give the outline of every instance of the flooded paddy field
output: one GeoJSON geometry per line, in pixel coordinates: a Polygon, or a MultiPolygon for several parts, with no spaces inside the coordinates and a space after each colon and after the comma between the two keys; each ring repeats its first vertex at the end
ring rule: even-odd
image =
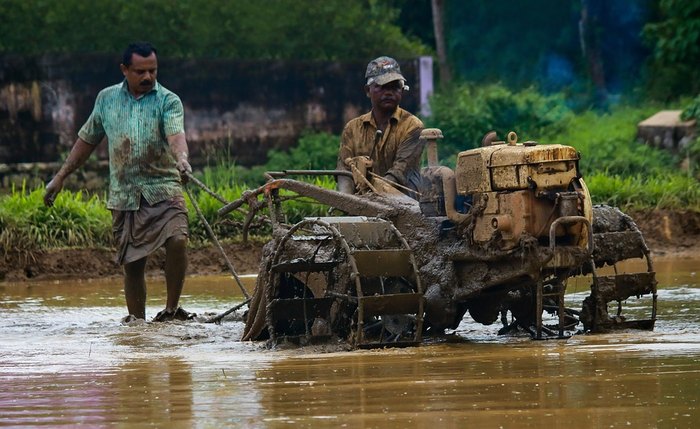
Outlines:
{"type": "MultiPolygon", "coordinates": [[[[592,335],[576,335],[564,340],[531,341],[527,336],[497,337],[498,325],[482,326],[466,318],[449,340],[435,341],[416,348],[322,353],[317,349],[269,349],[259,343],[239,343],[243,323],[227,322],[220,325],[195,322],[146,323],[123,326],[118,322],[126,313],[120,281],[71,281],[0,284],[0,426],[100,426],[245,427],[276,428],[280,427],[445,428],[471,427],[540,428],[699,427],[700,419],[700,257],[655,261],[659,286],[658,321],[654,332],[630,331],[592,335]]],[[[182,306],[199,314],[224,311],[242,300],[231,279],[220,277],[192,277],[187,280],[182,306]]],[[[160,280],[150,280],[147,317],[152,318],[164,304],[164,287],[160,280]]],[[[587,282],[571,280],[566,303],[575,308],[587,294],[587,282]]]]}

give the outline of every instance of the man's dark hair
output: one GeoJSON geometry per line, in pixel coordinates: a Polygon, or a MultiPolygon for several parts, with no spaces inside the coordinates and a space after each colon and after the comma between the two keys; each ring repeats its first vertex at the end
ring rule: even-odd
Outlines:
{"type": "Polygon", "coordinates": [[[151,55],[151,53],[157,53],[156,48],[149,42],[136,42],[128,45],[126,49],[123,54],[122,64],[126,66],[130,66],[132,62],[132,56],[134,53],[138,55],[143,57],[147,57],[151,55]]]}

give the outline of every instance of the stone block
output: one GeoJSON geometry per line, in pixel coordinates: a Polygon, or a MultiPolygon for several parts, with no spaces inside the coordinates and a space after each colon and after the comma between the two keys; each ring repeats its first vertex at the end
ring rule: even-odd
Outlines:
{"type": "Polygon", "coordinates": [[[697,129],[695,120],[685,121],[681,120],[681,110],[664,110],[657,113],[639,123],[637,127],[637,139],[647,144],[656,147],[676,152],[681,151],[686,144],[696,135],[697,129]]]}

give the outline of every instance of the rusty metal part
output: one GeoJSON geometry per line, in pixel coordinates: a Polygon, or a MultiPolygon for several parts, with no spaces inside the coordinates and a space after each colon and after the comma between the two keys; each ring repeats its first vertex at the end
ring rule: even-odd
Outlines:
{"type": "Polygon", "coordinates": [[[437,140],[443,138],[442,130],[435,128],[427,128],[422,130],[420,135],[420,139],[426,141],[426,147],[428,166],[431,167],[435,167],[439,166],[439,162],[437,144],[437,140]]]}
{"type": "Polygon", "coordinates": [[[581,319],[585,329],[594,332],[603,332],[616,329],[634,328],[652,330],[655,324],[657,311],[657,283],[650,252],[639,229],[632,219],[614,207],[606,206],[593,206],[594,214],[598,214],[593,223],[595,246],[592,262],[583,267],[584,272],[593,272],[592,294],[584,300],[581,319]],[[631,320],[623,313],[624,303],[630,299],[638,299],[649,296],[649,318],[631,320]],[[647,271],[632,273],[619,273],[617,266],[624,261],[637,258],[645,258],[647,271]],[[608,265],[614,268],[615,274],[607,276],[597,276],[596,268],[608,265]],[[615,315],[611,316],[609,312],[610,303],[616,303],[615,315]]]}
{"type": "Polygon", "coordinates": [[[278,242],[268,265],[270,275],[266,287],[267,302],[266,317],[269,334],[273,342],[284,340],[307,343],[331,333],[346,337],[354,346],[363,348],[413,345],[421,341],[423,313],[423,293],[417,268],[407,243],[391,223],[377,219],[343,217],[308,219],[295,224],[278,242]],[[407,278],[415,279],[408,284],[411,291],[387,290],[382,286],[397,279],[405,282],[407,278]],[[324,329],[314,333],[313,325],[328,327],[330,331],[324,329]],[[397,248],[386,248],[392,241],[397,248]],[[359,234],[352,235],[355,228],[359,234]],[[305,230],[307,235],[298,235],[305,230]],[[325,273],[314,277],[315,273],[325,273]]]}
{"type": "Polygon", "coordinates": [[[348,171],[344,170],[284,170],[280,171],[271,171],[265,172],[273,178],[278,178],[292,176],[343,176],[352,177],[352,173],[348,171]]]}
{"type": "Polygon", "coordinates": [[[485,147],[493,145],[497,140],[498,138],[497,134],[495,131],[491,131],[487,133],[486,133],[482,139],[481,144],[482,147],[485,147]]]}

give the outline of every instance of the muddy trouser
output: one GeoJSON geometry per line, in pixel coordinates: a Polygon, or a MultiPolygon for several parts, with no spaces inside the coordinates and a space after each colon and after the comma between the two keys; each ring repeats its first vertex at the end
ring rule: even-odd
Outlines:
{"type": "Polygon", "coordinates": [[[140,209],[133,211],[112,210],[113,223],[112,224],[114,241],[117,251],[116,262],[121,265],[127,264],[141,259],[149,255],[164,245],[168,238],[178,234],[188,235],[188,221],[186,205],[183,195],[179,195],[158,203],[151,205],[141,196],[140,209]]]}

